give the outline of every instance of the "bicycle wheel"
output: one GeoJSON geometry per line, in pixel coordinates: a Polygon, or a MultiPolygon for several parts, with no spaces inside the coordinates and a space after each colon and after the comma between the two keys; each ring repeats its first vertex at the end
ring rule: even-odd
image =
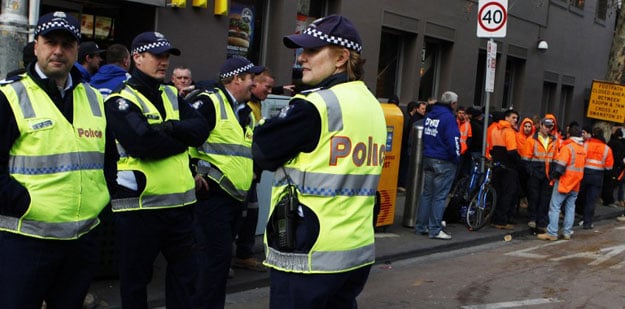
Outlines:
{"type": "Polygon", "coordinates": [[[474,195],[469,204],[466,215],[466,224],[469,230],[476,231],[480,229],[488,223],[494,212],[497,197],[495,189],[490,185],[486,185],[483,190],[479,191],[474,195]]]}

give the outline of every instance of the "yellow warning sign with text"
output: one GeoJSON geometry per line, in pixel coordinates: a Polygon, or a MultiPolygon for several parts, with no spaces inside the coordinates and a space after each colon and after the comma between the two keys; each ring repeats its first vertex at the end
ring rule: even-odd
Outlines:
{"type": "Polygon", "coordinates": [[[587,113],[587,117],[591,118],[620,123],[625,122],[625,85],[601,81],[593,81],[591,91],[589,104],[587,113]]]}

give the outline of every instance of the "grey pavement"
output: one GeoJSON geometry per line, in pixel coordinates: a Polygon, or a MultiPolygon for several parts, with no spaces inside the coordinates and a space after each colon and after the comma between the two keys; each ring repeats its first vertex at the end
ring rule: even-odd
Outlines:
{"type": "MultiPolygon", "coordinates": [[[[398,260],[479,245],[490,242],[503,241],[505,236],[509,235],[513,238],[531,239],[535,232],[528,227],[524,209],[520,209],[515,230],[499,230],[487,226],[478,231],[469,231],[463,224],[457,223],[447,224],[446,231],[453,236],[451,240],[430,239],[426,236],[416,235],[413,228],[403,226],[405,196],[399,194],[395,208],[395,219],[392,225],[376,228],[376,265],[389,264],[398,260]]],[[[121,308],[119,293],[119,282],[114,278],[108,279],[99,279],[93,282],[90,291],[96,297],[95,304],[89,308],[121,308]]],[[[233,293],[269,285],[269,273],[239,269],[235,269],[235,277],[227,281],[227,293],[233,293]]],[[[161,255],[155,264],[153,281],[148,288],[148,300],[151,308],[164,307],[164,292],[165,262],[161,255]]],[[[623,213],[624,209],[616,206],[604,206],[597,202],[594,221],[612,220],[623,213]]],[[[264,256],[262,252],[262,236],[258,235],[255,249],[257,257],[260,261],[264,256]]],[[[582,228],[577,225],[579,219],[576,218],[574,230],[582,228]]]]}

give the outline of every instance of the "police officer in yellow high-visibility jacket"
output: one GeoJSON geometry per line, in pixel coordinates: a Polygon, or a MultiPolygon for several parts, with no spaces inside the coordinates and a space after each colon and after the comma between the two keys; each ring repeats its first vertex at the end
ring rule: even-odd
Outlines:
{"type": "Polygon", "coordinates": [[[63,12],[52,12],[41,17],[36,27],[34,49],[38,59],[27,67],[26,73],[15,77],[0,88],[0,266],[0,308],[40,308],[44,300],[49,308],[81,308],[98,261],[99,243],[93,229],[99,224],[98,215],[110,200],[106,179],[114,184],[116,155],[114,142],[107,130],[102,97],[97,91],[81,80],[80,73],[72,67],[76,59],[80,34],[80,23],[70,15],[63,12]]]}
{"type": "Polygon", "coordinates": [[[239,122],[235,109],[239,104],[244,104],[250,99],[251,89],[254,84],[254,75],[262,71],[263,67],[254,65],[247,58],[234,56],[226,60],[220,70],[220,85],[213,89],[199,94],[189,101],[209,123],[210,135],[201,147],[190,148],[190,153],[196,163],[196,184],[198,192],[198,201],[195,211],[196,222],[194,226],[196,238],[200,240],[200,247],[205,249],[206,256],[202,258],[199,270],[199,288],[201,292],[195,300],[197,306],[223,307],[225,303],[226,283],[232,255],[232,247],[236,221],[240,216],[241,206],[246,197],[253,180],[253,165],[251,153],[252,131],[248,125],[239,122]]]}
{"type": "Polygon", "coordinates": [[[263,169],[275,171],[272,193],[270,215],[265,237],[266,260],[264,264],[271,268],[270,308],[355,308],[357,296],[363,288],[375,258],[373,218],[374,198],[383,164],[386,140],[386,126],[383,112],[377,100],[362,81],[361,38],[351,22],[342,16],[332,15],[315,21],[300,34],[284,37],[286,47],[303,49],[297,60],[302,66],[302,82],[314,88],[295,96],[279,115],[258,126],[254,132],[253,151],[255,162],[263,169]],[[292,208],[281,206],[290,202],[281,195],[288,184],[295,188],[297,201],[292,208]],[[292,220],[284,221],[285,213],[292,220]]]}
{"type": "Polygon", "coordinates": [[[159,32],[144,32],[135,37],[131,45],[131,51],[134,68],[130,70],[131,78],[106,98],[105,107],[109,124],[114,133],[121,158],[118,163],[117,189],[111,203],[115,218],[117,233],[117,243],[120,253],[120,282],[122,306],[126,308],[147,308],[146,286],[150,282],[154,262],[160,251],[167,261],[166,305],[171,308],[191,308],[190,300],[195,288],[197,260],[194,254],[195,242],[192,230],[193,210],[191,206],[196,202],[194,179],[189,169],[188,147],[200,145],[209,134],[204,118],[178,96],[176,87],[163,85],[163,81],[171,55],[180,55],[180,50],[171,46],[170,42],[159,32]]]}

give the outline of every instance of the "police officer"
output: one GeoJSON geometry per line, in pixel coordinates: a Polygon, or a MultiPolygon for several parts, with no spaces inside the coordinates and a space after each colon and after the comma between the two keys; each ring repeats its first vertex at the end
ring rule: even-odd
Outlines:
{"type": "MultiPolygon", "coordinates": [[[[245,269],[262,272],[268,271],[254,256],[253,250],[259,215],[258,200],[256,188],[260,181],[261,171],[256,168],[254,170],[255,175],[254,180],[243,206],[242,219],[237,228],[236,245],[235,256],[232,262],[232,267],[245,269]]],[[[250,100],[239,108],[237,112],[241,124],[247,124],[250,130],[262,119],[261,112],[261,102],[266,99],[274,87],[275,80],[270,70],[266,66],[263,71],[254,77],[254,84],[251,90],[251,96],[250,100]]]]}
{"type": "Polygon", "coordinates": [[[112,137],[107,131],[102,97],[97,91],[81,81],[80,73],[73,66],[77,56],[80,33],[80,23],[68,13],[58,11],[41,16],[34,32],[36,61],[29,64],[24,75],[16,76],[0,88],[0,205],[0,308],[40,308],[45,299],[48,308],[81,308],[98,261],[99,244],[92,230],[99,224],[98,215],[110,200],[106,180],[114,182],[117,155],[112,137]]]}
{"type": "Polygon", "coordinates": [[[167,261],[166,305],[172,308],[188,308],[196,277],[196,258],[193,254],[194,241],[192,229],[193,216],[192,207],[196,200],[194,179],[189,169],[188,147],[201,145],[209,133],[204,119],[194,109],[178,98],[176,87],[163,85],[163,81],[169,62],[170,55],[180,55],[180,50],[174,48],[162,34],[157,32],[144,32],[135,37],[131,46],[133,66],[130,72],[131,78],[109,96],[105,103],[108,120],[116,138],[118,150],[121,157],[118,163],[117,191],[112,200],[112,209],[116,216],[117,241],[120,253],[120,282],[122,306],[126,308],[147,308],[146,285],[150,282],[154,261],[160,251],[167,261]]]}
{"type": "Polygon", "coordinates": [[[211,91],[205,91],[189,101],[208,122],[209,136],[202,146],[190,149],[190,153],[196,162],[196,184],[198,191],[198,203],[195,208],[196,220],[194,228],[196,236],[207,254],[202,260],[199,273],[199,293],[195,305],[222,308],[225,304],[225,288],[232,255],[232,246],[236,221],[240,216],[241,204],[245,200],[253,178],[253,165],[251,153],[252,131],[246,124],[239,123],[235,110],[239,104],[244,105],[250,99],[251,89],[254,84],[254,76],[262,71],[263,67],[254,65],[247,58],[235,56],[226,60],[220,70],[220,84],[211,91]]]}
{"type": "Polygon", "coordinates": [[[384,115],[378,101],[361,80],[364,61],[361,57],[362,43],[357,31],[349,20],[342,16],[332,15],[314,21],[300,34],[285,36],[283,42],[288,48],[303,48],[297,59],[303,70],[302,82],[314,88],[296,95],[276,118],[269,119],[255,129],[253,147],[254,160],[262,169],[275,171],[271,199],[270,216],[265,238],[266,258],[265,265],[271,268],[270,308],[355,308],[357,296],[364,286],[375,257],[374,248],[373,209],[376,190],[384,159],[386,128],[384,115]]]}

